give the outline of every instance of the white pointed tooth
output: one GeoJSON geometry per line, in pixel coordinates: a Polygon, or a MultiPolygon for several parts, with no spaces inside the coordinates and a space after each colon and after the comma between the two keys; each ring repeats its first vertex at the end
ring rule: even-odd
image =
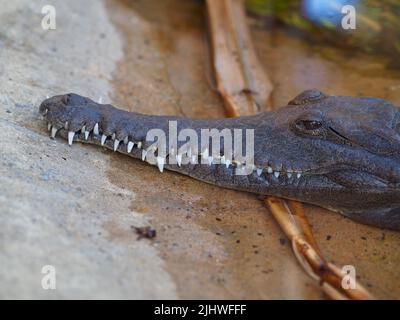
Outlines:
{"type": "Polygon", "coordinates": [[[113,141],[114,140],[116,139],[116,135],[114,132],[111,137],[113,141]]]}
{"type": "Polygon", "coordinates": [[[48,128],[47,126],[48,130],[49,131],[50,131],[52,127],[51,123],[48,123],[48,128]]]}
{"type": "Polygon", "coordinates": [[[84,132],[85,140],[88,140],[89,134],[91,132],[88,131],[86,131],[84,132]]]}
{"type": "Polygon", "coordinates": [[[194,164],[198,163],[197,162],[197,155],[193,154],[195,155],[192,155],[191,159],[191,163],[194,164]]]}
{"type": "Polygon", "coordinates": [[[96,123],[93,129],[93,133],[96,135],[99,135],[99,127],[98,123],[96,123]]]}
{"type": "Polygon", "coordinates": [[[68,130],[68,122],[67,120],[64,124],[64,129],[68,130]]]}
{"type": "Polygon", "coordinates": [[[101,145],[103,146],[107,138],[107,136],[103,134],[101,137],[101,145]]]}
{"type": "Polygon", "coordinates": [[[292,177],[292,173],[291,172],[287,172],[287,177],[290,178],[292,177]]]}
{"type": "Polygon", "coordinates": [[[44,114],[44,117],[46,114],[47,116],[48,110],[46,107],[44,114]]]}
{"type": "Polygon", "coordinates": [[[114,145],[113,150],[116,151],[119,145],[120,141],[117,139],[114,140],[114,145]]]}
{"type": "Polygon", "coordinates": [[[75,133],[74,131],[69,131],[68,134],[68,144],[71,145],[72,145],[75,133]]]}
{"type": "Polygon", "coordinates": [[[211,156],[209,157],[208,158],[208,164],[210,167],[213,163],[213,157],[211,156]]]}
{"type": "Polygon", "coordinates": [[[128,141],[128,136],[125,137],[123,142],[125,143],[123,144],[128,144],[129,140],[128,141]]]}
{"type": "Polygon", "coordinates": [[[273,172],[273,169],[272,168],[268,166],[267,168],[267,172],[270,174],[274,173],[273,172]]]}
{"type": "Polygon", "coordinates": [[[131,141],[129,141],[128,144],[127,148],[127,152],[130,153],[131,152],[133,147],[134,147],[134,143],[131,141]]]}
{"type": "Polygon", "coordinates": [[[275,177],[278,178],[280,174],[280,172],[279,171],[275,171],[274,174],[275,177]]]}
{"type": "Polygon", "coordinates": [[[137,146],[140,150],[142,146],[142,142],[138,142],[137,146]]]}
{"type": "Polygon", "coordinates": [[[257,168],[256,171],[257,171],[257,175],[260,176],[262,173],[262,168],[257,168]]]}
{"type": "Polygon", "coordinates": [[[147,150],[142,150],[142,161],[144,161],[146,157],[147,154],[147,150]]]}
{"type": "Polygon", "coordinates": [[[225,162],[226,168],[229,168],[229,166],[231,163],[232,162],[228,159],[226,159],[225,162]]]}
{"type": "Polygon", "coordinates": [[[165,158],[161,157],[158,156],[157,159],[157,164],[160,171],[161,172],[163,172],[163,170],[165,162],[165,158]]]}
{"type": "Polygon", "coordinates": [[[297,173],[297,178],[299,179],[301,177],[301,173],[297,173]]]}
{"type": "Polygon", "coordinates": [[[82,126],[81,131],[81,133],[84,133],[86,131],[86,127],[84,126],[82,126]]]}
{"type": "Polygon", "coordinates": [[[225,164],[226,163],[225,156],[226,155],[223,155],[220,160],[221,165],[222,164],[225,164]]]}
{"type": "Polygon", "coordinates": [[[175,149],[172,147],[171,146],[170,153],[170,154],[174,156],[175,154],[175,149]]]}
{"type": "Polygon", "coordinates": [[[177,162],[178,166],[181,166],[182,160],[182,154],[177,154],[176,157],[177,162]]]}
{"type": "Polygon", "coordinates": [[[51,137],[54,138],[55,138],[57,132],[57,128],[56,127],[52,127],[51,130],[51,137]]]}

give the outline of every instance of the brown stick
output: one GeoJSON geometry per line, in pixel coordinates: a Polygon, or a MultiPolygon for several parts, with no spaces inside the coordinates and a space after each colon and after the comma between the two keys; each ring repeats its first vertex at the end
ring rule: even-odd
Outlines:
{"type": "MultiPolygon", "coordinates": [[[[294,215],[288,210],[281,199],[273,197],[268,197],[265,201],[269,207],[273,215],[291,242],[293,250],[298,260],[307,273],[313,278],[318,281],[323,291],[332,299],[372,299],[373,297],[355,278],[355,289],[346,289],[341,285],[345,276],[338,267],[326,261],[321,255],[315,241],[308,223],[306,219],[299,223],[295,216],[299,214],[299,210],[294,215]]],[[[297,204],[298,202],[291,201],[292,204],[297,204]]]]}
{"type": "Polygon", "coordinates": [[[307,241],[309,243],[319,252],[319,249],[314,237],[310,226],[305,216],[302,204],[301,202],[290,200],[287,201],[287,202],[289,206],[289,213],[292,215],[296,222],[298,224],[303,236],[307,241]]]}
{"type": "Polygon", "coordinates": [[[206,0],[209,20],[210,33],[213,51],[212,55],[217,87],[224,100],[228,116],[248,115],[260,112],[262,108],[271,106],[271,100],[272,84],[269,78],[262,70],[251,41],[250,34],[246,21],[243,5],[241,0],[206,0]]]}
{"type": "MultiPolygon", "coordinates": [[[[272,108],[271,100],[272,84],[259,62],[252,45],[243,5],[242,0],[206,0],[212,46],[213,65],[218,89],[224,101],[227,114],[231,116],[249,115],[272,108]]],[[[321,255],[310,226],[305,216],[301,203],[296,201],[287,201],[273,197],[268,197],[264,200],[269,207],[272,214],[291,242],[293,250],[299,262],[307,273],[313,278],[318,281],[323,292],[332,299],[370,299],[374,297],[356,281],[356,289],[343,289],[342,282],[344,276],[339,268],[325,260],[321,255]]]]}

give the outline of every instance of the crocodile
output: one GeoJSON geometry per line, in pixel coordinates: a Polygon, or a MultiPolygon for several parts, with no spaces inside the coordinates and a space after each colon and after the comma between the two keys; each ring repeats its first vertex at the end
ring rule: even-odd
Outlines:
{"type": "MultiPolygon", "coordinates": [[[[70,145],[75,141],[99,145],[145,161],[152,150],[156,160],[151,163],[158,165],[161,172],[166,168],[218,186],[264,195],[270,195],[317,205],[340,213],[358,222],[388,229],[400,230],[400,109],[386,100],[370,97],[331,96],[313,88],[301,93],[286,105],[273,111],[235,118],[213,119],[193,119],[175,116],[146,115],[119,109],[109,104],[102,104],[85,97],[72,93],[47,98],[41,103],[39,110],[46,120],[53,139],[57,134],[66,139],[70,145]],[[153,129],[161,129],[168,134],[170,122],[176,122],[179,131],[188,128],[199,134],[203,128],[222,130],[252,129],[254,134],[254,154],[251,166],[224,155],[225,145],[220,144],[219,152],[210,154],[207,148],[202,149],[203,145],[196,151],[189,148],[184,149],[184,141],[179,142],[175,150],[169,145],[165,154],[159,153],[145,136],[153,129]],[[252,169],[246,174],[235,174],[244,167],[252,169]],[[182,157],[189,161],[184,162],[182,157]]],[[[242,148],[247,146],[244,138],[242,148]]]]}

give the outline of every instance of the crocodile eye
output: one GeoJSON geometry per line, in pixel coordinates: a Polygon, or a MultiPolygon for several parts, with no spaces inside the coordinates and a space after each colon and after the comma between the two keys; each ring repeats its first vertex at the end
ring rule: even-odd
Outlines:
{"type": "Polygon", "coordinates": [[[309,130],[314,130],[318,129],[322,127],[322,123],[320,121],[312,120],[300,120],[295,124],[302,126],[304,129],[309,130]]]}
{"type": "Polygon", "coordinates": [[[324,125],[322,121],[318,119],[302,118],[300,118],[295,121],[292,126],[292,129],[299,134],[305,135],[320,136],[324,135],[325,129],[324,125]]]}

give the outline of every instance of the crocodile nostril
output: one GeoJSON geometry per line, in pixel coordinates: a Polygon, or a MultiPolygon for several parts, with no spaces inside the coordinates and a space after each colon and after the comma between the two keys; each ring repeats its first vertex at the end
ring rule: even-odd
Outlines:
{"type": "Polygon", "coordinates": [[[63,96],[61,100],[63,104],[64,103],[66,105],[68,104],[70,96],[70,94],[67,94],[63,96]]]}

